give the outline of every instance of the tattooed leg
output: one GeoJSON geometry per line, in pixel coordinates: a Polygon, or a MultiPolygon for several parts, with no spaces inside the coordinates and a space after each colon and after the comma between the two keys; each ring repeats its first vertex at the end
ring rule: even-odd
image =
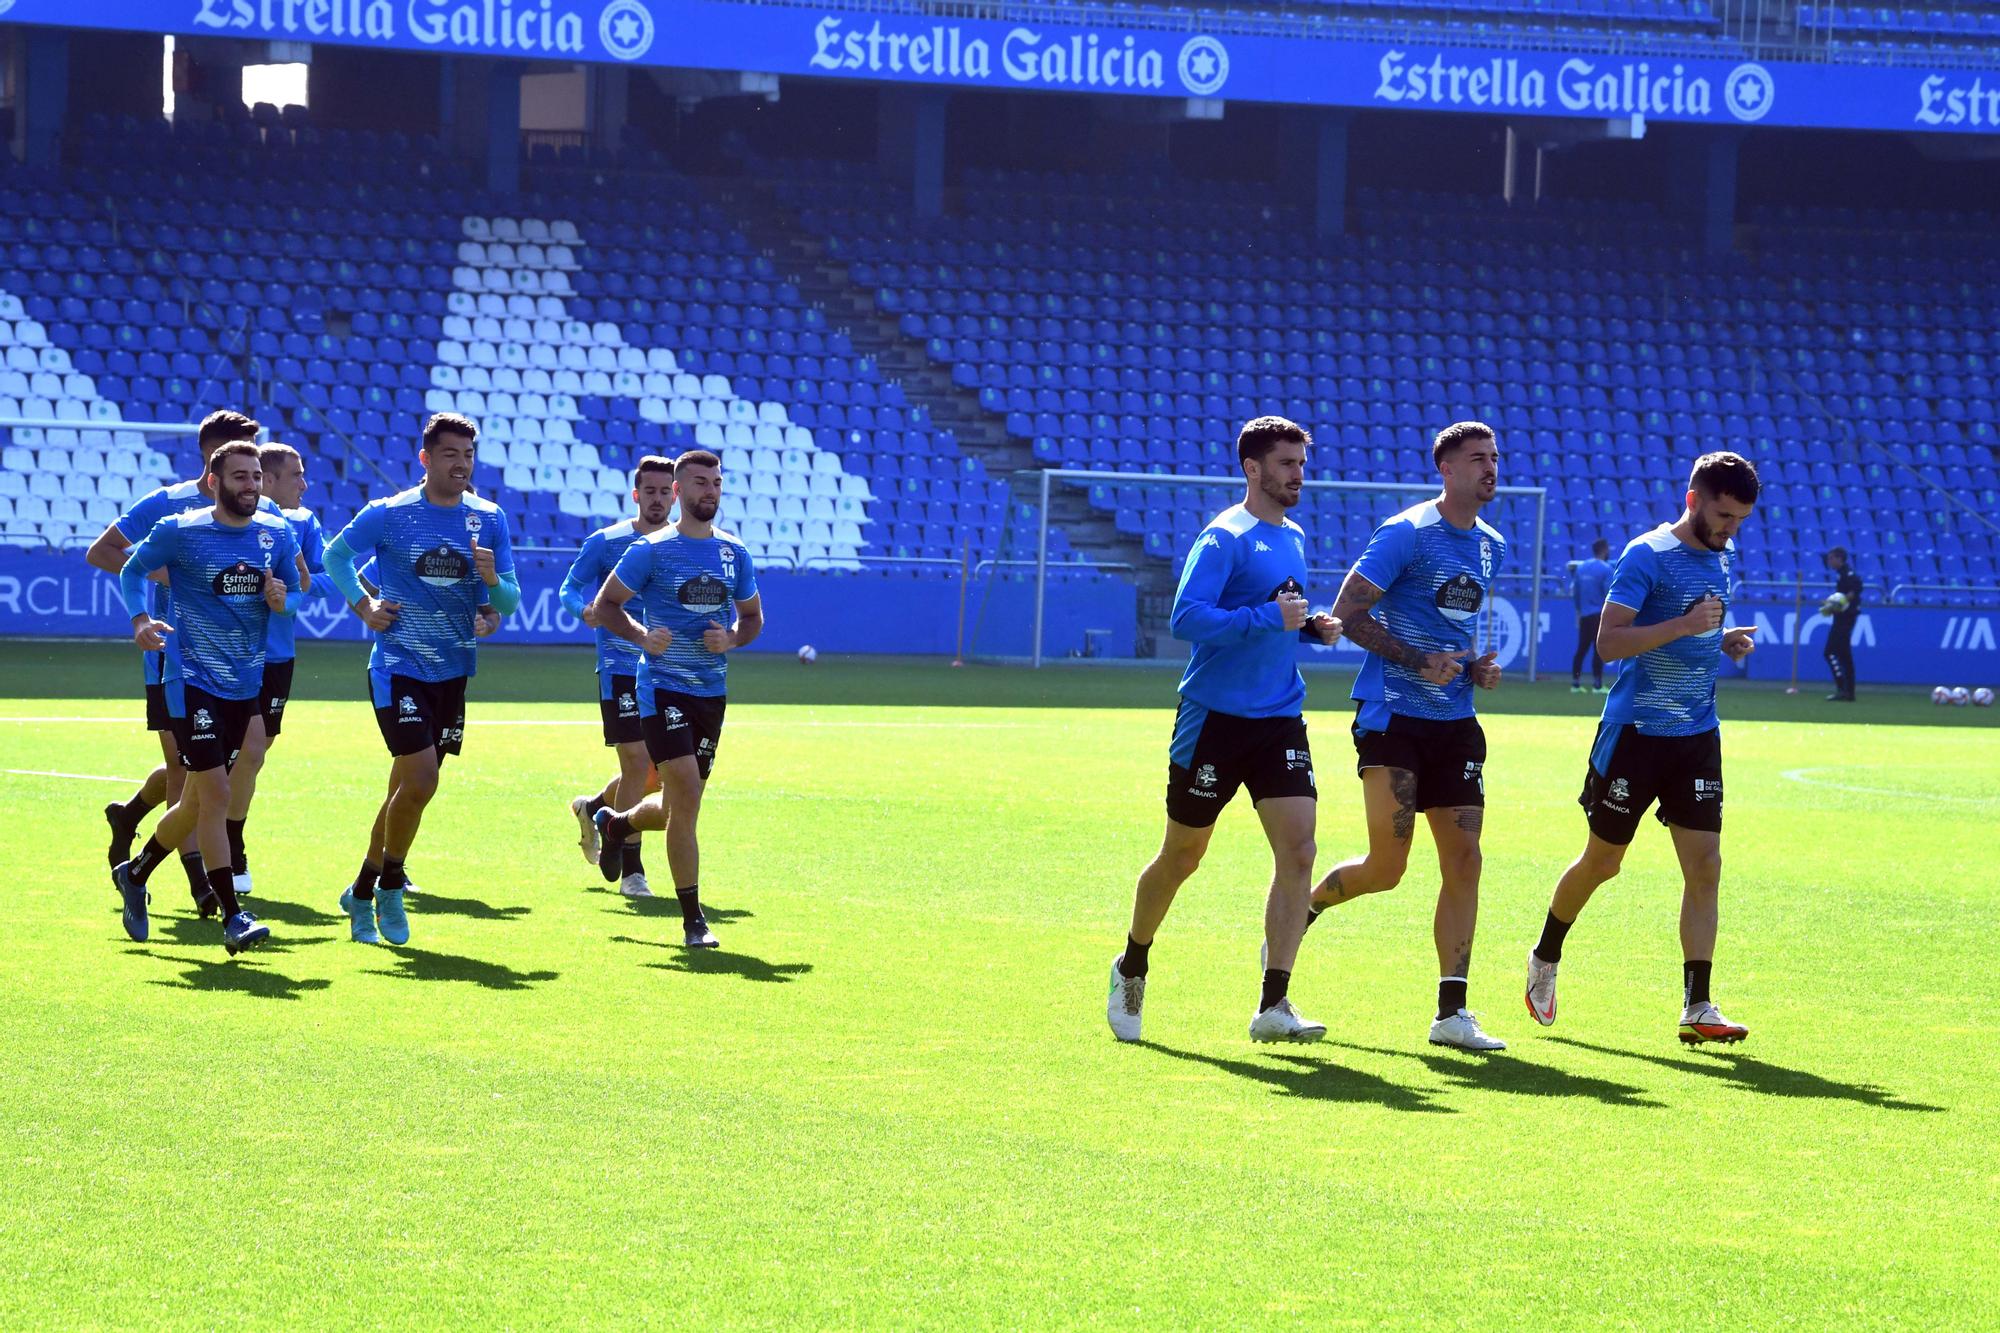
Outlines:
{"type": "Polygon", "coordinates": [[[1441,976],[1468,977],[1477,916],[1479,882],[1482,864],[1479,840],[1484,811],[1470,806],[1427,811],[1439,858],[1441,883],[1434,921],[1434,936],[1441,976]]]}
{"type": "Polygon", "coordinates": [[[1337,865],[1320,881],[1313,894],[1313,908],[1317,911],[1360,895],[1393,889],[1401,880],[1407,865],[1415,821],[1416,775],[1403,769],[1369,768],[1361,773],[1369,844],[1366,856],[1337,865]]]}

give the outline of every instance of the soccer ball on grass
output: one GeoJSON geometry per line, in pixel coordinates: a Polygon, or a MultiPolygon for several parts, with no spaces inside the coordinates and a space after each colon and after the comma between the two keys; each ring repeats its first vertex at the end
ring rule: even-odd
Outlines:
{"type": "Polygon", "coordinates": [[[1967,687],[1952,687],[1949,693],[1950,704],[1958,707],[1966,706],[1971,700],[1971,694],[1967,687]]]}
{"type": "Polygon", "coordinates": [[[1989,687],[1979,687],[1972,692],[1971,701],[1975,706],[1984,707],[1989,707],[1993,705],[1995,698],[1995,692],[1989,687]]]}
{"type": "Polygon", "coordinates": [[[1933,704],[1941,706],[1950,704],[1951,698],[1951,688],[1940,685],[1935,687],[1931,694],[1933,704]]]}
{"type": "Polygon", "coordinates": [[[801,646],[797,652],[798,660],[803,664],[809,665],[815,663],[818,655],[816,648],[809,644],[801,646]]]}

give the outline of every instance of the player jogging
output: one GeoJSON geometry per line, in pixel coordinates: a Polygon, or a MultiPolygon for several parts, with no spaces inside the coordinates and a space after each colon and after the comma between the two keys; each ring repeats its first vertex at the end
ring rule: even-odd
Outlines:
{"type": "Polygon", "coordinates": [[[737,537],[712,525],[723,493],[720,460],[711,452],[695,450],[680,455],[673,465],[673,494],[681,509],[678,521],[628,545],[591,605],[595,625],[644,649],[645,659],[637,682],[646,747],[660,778],[661,790],[624,809],[600,808],[594,816],[600,842],[599,867],[607,882],[620,877],[624,843],[635,832],[665,829],[669,865],[681,911],[687,948],[718,948],[700,907],[697,823],[704,789],[715,759],[726,708],[726,654],[753,641],[763,629],[763,613],[749,551],[737,537]],[[625,604],[636,598],[646,623],[635,622],[625,604]],[[726,626],[717,617],[733,614],[733,624],[726,626]]]}
{"type": "Polygon", "coordinates": [[[1571,693],[1586,693],[1580,678],[1586,656],[1590,657],[1593,669],[1593,682],[1589,692],[1603,693],[1604,660],[1595,645],[1605,593],[1612,573],[1612,567],[1608,560],[1609,544],[1604,538],[1593,540],[1591,558],[1578,564],[1572,572],[1572,594],[1578,622],[1577,640],[1572,663],[1571,693]]]}
{"type": "MultiPolygon", "coordinates": [[[[95,540],[86,553],[87,563],[114,576],[120,575],[131,547],[148,535],[161,519],[216,503],[209,489],[208,462],[215,450],[225,443],[254,440],[262,428],[255,420],[235,411],[221,410],[207,414],[197,429],[197,448],[203,462],[200,477],[156,488],[137,500],[95,540]]],[[[157,734],[164,759],[128,800],[105,806],[104,813],[111,830],[107,861],[114,866],[129,859],[138,827],[154,807],[179,801],[185,776],[167,709],[167,671],[170,657],[164,650],[142,653],[147,729],[157,734]]],[[[218,905],[208,891],[203,863],[190,838],[180,856],[192,899],[205,916],[215,913],[218,905]]],[[[163,574],[154,580],[164,585],[152,590],[152,614],[171,623],[175,617],[163,574]]]]}
{"type": "Polygon", "coordinates": [[[1478,513],[1496,494],[1499,452],[1493,430],[1468,420],[1447,427],[1435,436],[1431,454],[1443,480],[1440,496],[1400,512],[1379,525],[1343,584],[1334,610],[1350,640],[1368,651],[1351,693],[1357,705],[1353,729],[1368,837],[1367,855],[1334,867],[1315,887],[1308,927],[1328,906],[1396,887],[1405,873],[1417,814],[1425,813],[1438,854],[1441,884],[1433,920],[1440,976],[1430,1043],[1476,1051],[1504,1049],[1506,1043],[1483,1032],[1466,1003],[1481,870],[1486,740],[1475,714],[1473,687],[1496,689],[1502,676],[1492,651],[1474,659],[1477,622],[1506,555],[1506,541],[1478,513]]]}
{"type": "Polygon", "coordinates": [[[1723,660],[1740,661],[1755,649],[1754,627],[1724,628],[1735,550],[1733,537],[1754,508],[1761,486],[1753,464],[1732,452],[1701,456],[1692,469],[1682,517],[1633,539],[1618,559],[1597,639],[1606,660],[1629,660],[1606,701],[1579,801],[1586,812],[1589,832],[1584,852],[1559,879],[1540,939],[1529,955],[1526,1003],[1543,1026],[1556,1021],[1556,975],[1567,933],[1595,890],[1614,876],[1647,808],[1657,801],[1682,870],[1684,885],[1680,919],[1684,999],[1678,1037],[1687,1044],[1741,1041],[1749,1030],[1724,1018],[1710,999],[1711,970],[1717,933],[1723,789],[1715,681],[1723,660]]]}
{"type": "Polygon", "coordinates": [[[376,636],[368,666],[370,696],[391,758],[390,791],[376,815],[362,869],[340,899],[356,943],[408,943],[405,861],[438,783],[443,758],[462,750],[467,680],[475,673],[478,608],[487,601],[504,617],[520,604],[507,517],[497,505],[470,492],[478,427],[460,415],[439,413],[426,421],[419,457],[424,469],[423,483],[389,498],[372,501],[329,544],[324,555],[328,578],[376,636]],[[378,593],[366,593],[355,568],[363,553],[374,554],[378,593]]]}
{"type": "Polygon", "coordinates": [[[221,909],[225,949],[231,955],[262,942],[270,932],[240,907],[234,888],[225,827],[230,800],[230,775],[262,686],[268,618],[294,614],[300,581],[293,531],[280,516],[261,512],[258,449],[248,441],[222,445],[211,455],[207,479],[216,498],[213,506],[162,519],[132,551],[121,572],[121,590],[134,627],[134,641],[144,652],[167,652],[166,706],[186,778],[181,795],[137,856],[114,867],[111,878],[123,899],[123,921],[128,937],[141,942],[149,937],[147,878],[178,842],[194,832],[206,867],[207,888],[221,909]],[[148,578],[156,569],[169,572],[174,621],[159,621],[148,609],[148,578]]]}
{"type": "Polygon", "coordinates": [[[1297,664],[1297,642],[1305,636],[1330,645],[1340,636],[1339,622],[1307,613],[1305,537],[1285,513],[1299,502],[1311,436],[1282,416],[1251,419],[1238,433],[1237,452],[1246,483],[1243,501],[1211,519],[1188,553],[1170,618],[1173,635],[1193,645],[1183,676],[1169,755],[1165,834],[1160,851],[1138,878],[1126,946],[1112,964],[1106,1017],[1117,1040],[1140,1040],[1151,946],[1178,890],[1197,870],[1223,807],[1246,785],[1275,859],[1265,913],[1262,992],[1248,1032],[1253,1041],[1317,1042],[1326,1026],[1301,1018],[1288,998],[1289,980],[1304,927],[1315,849],[1316,787],[1303,711],[1306,686],[1297,664]]]}
{"type": "MultiPolygon", "coordinates": [[[[249,895],[252,885],[245,848],[245,825],[268,748],[279,736],[294,674],[296,615],[270,616],[257,710],[248,725],[238,761],[230,776],[231,802],[226,824],[234,886],[239,897],[249,895]]],[[[275,443],[262,446],[259,451],[264,498],[276,507],[291,529],[304,571],[302,582],[305,597],[317,596],[325,586],[323,561],[324,537],[316,514],[299,506],[306,484],[303,458],[291,445],[275,443]]]]}
{"type": "MultiPolygon", "coordinates": [[[[558,593],[562,606],[594,630],[599,699],[605,745],[616,750],[620,769],[597,795],[577,795],[569,805],[579,824],[581,848],[586,861],[597,865],[600,848],[595,816],[599,808],[630,809],[647,796],[653,775],[642,727],[637,679],[641,659],[638,647],[603,627],[591,603],[627,547],[665,527],[673,501],[673,466],[662,456],[641,457],[634,471],[632,497],[637,507],[636,515],[593,532],[585,540],[558,593]]],[[[621,892],[634,897],[651,896],[641,856],[639,835],[635,829],[620,853],[621,892]]]]}

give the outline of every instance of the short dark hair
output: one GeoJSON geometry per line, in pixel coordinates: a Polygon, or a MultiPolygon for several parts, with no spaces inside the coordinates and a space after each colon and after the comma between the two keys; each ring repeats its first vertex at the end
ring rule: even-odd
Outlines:
{"type": "Polygon", "coordinates": [[[246,456],[258,462],[261,471],[261,450],[254,442],[241,440],[223,442],[208,455],[205,471],[210,475],[219,476],[221,467],[226,459],[233,456],[246,456]]]}
{"type": "Polygon", "coordinates": [[[1608,540],[1600,537],[1592,541],[1592,553],[1601,556],[1609,553],[1610,546],[1608,540]]]}
{"type": "Polygon", "coordinates": [[[721,469],[721,460],[717,455],[705,449],[693,449],[682,453],[674,461],[673,470],[677,478],[684,468],[693,466],[721,469]]]}
{"type": "Polygon", "coordinates": [[[421,439],[424,447],[429,448],[439,435],[446,433],[462,435],[471,440],[476,441],[479,429],[472,420],[460,414],[439,412],[428,419],[423,429],[421,439]]]}
{"type": "Polygon", "coordinates": [[[299,463],[303,468],[303,459],[298,450],[289,444],[278,442],[271,442],[259,447],[260,464],[268,470],[273,462],[279,459],[288,458],[299,463]]]}
{"type": "Polygon", "coordinates": [[[198,427],[197,442],[199,450],[205,461],[217,445],[254,439],[261,430],[260,424],[246,415],[232,410],[218,410],[205,417],[198,427]]]}
{"type": "Polygon", "coordinates": [[[635,466],[632,478],[633,489],[637,490],[642,476],[649,472],[672,474],[674,469],[673,464],[661,455],[648,455],[640,458],[635,466]]]}
{"type": "Polygon", "coordinates": [[[1693,464],[1688,487],[1708,499],[1724,496],[1745,504],[1755,504],[1760,493],[1761,483],[1754,465],[1747,459],[1733,452],[1717,451],[1702,456],[1693,464]]]}
{"type": "Polygon", "coordinates": [[[1237,444],[1239,463],[1255,460],[1261,462],[1279,443],[1301,443],[1310,449],[1313,439],[1309,432],[1291,420],[1278,415],[1265,415],[1246,422],[1238,433],[1237,444]]]}
{"type": "Polygon", "coordinates": [[[1848,557],[1848,553],[1843,546],[1835,545],[1828,548],[1825,554],[1830,557],[1838,556],[1844,563],[1848,557]]]}
{"type": "Polygon", "coordinates": [[[1439,431],[1434,438],[1432,450],[1434,465],[1441,464],[1446,457],[1465,445],[1481,439],[1492,440],[1496,438],[1494,430],[1482,422],[1468,420],[1455,423],[1439,431]]]}

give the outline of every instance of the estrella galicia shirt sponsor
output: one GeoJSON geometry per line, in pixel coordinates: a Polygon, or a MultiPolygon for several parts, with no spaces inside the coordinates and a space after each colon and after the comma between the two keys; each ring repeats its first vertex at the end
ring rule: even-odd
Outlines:
{"type": "MultiPolygon", "coordinates": [[[[594,531],[586,537],[559,590],[559,602],[574,615],[580,616],[583,608],[595,598],[607,576],[612,573],[627,548],[644,537],[636,530],[635,521],[629,518],[594,531]]],[[[595,629],[596,671],[602,675],[636,675],[640,656],[640,648],[606,629],[595,629]]]]}
{"type": "MultiPolygon", "coordinates": [[[[1602,721],[1612,731],[1630,723],[1642,734],[1673,737],[1701,734],[1717,727],[1716,678],[1721,665],[1723,631],[1720,627],[1702,634],[1681,637],[1632,658],[1620,672],[1605,705],[1602,721]]],[[[1731,540],[1721,552],[1697,548],[1682,541],[1667,523],[1634,539],[1619,556],[1606,602],[1633,610],[1635,627],[1657,625],[1680,617],[1708,595],[1727,603],[1735,546],[1731,540]]]]}
{"type": "Polygon", "coordinates": [[[1214,712],[1249,718],[1296,716],[1302,712],[1306,691],[1297,662],[1298,631],[1286,630],[1276,599],[1283,591],[1304,596],[1307,567],[1301,527],[1287,519],[1279,526],[1262,521],[1240,503],[1214,517],[1189,551],[1173,605],[1171,625],[1174,636],[1193,645],[1179,688],[1181,696],[1214,712]]]}
{"type": "MultiPolygon", "coordinates": [[[[315,512],[304,507],[279,511],[292,530],[295,542],[311,578],[309,596],[321,596],[331,585],[324,569],[325,536],[315,512]]],[[[293,660],[295,656],[296,616],[274,616],[270,618],[265,653],[267,661],[278,662],[293,660]]]]}
{"type": "Polygon", "coordinates": [[[393,625],[375,635],[370,657],[370,673],[382,678],[400,674],[432,683],[476,674],[475,611],[491,598],[471,554],[473,539],[493,552],[496,572],[504,576],[514,570],[509,524],[505,512],[488,499],[466,492],[457,505],[440,506],[427,499],[421,484],[391,497],[371,501],[336,538],[358,557],[372,551],[380,598],[401,605],[393,625]]]}
{"type": "MultiPolygon", "coordinates": [[[[194,510],[213,507],[215,498],[203,491],[199,481],[182,481],[153,489],[133,502],[113,524],[129,544],[135,545],[144,539],[161,520],[194,510]]],[[[175,624],[171,589],[156,583],[151,589],[152,615],[166,623],[175,624]]],[[[172,659],[167,653],[144,653],[145,684],[160,684],[168,677],[163,673],[171,669],[172,659]]],[[[272,514],[281,513],[274,501],[264,498],[260,502],[260,511],[272,514]]]]}
{"type": "Polygon", "coordinates": [[[726,656],[707,651],[702,636],[712,620],[726,628],[735,622],[734,604],[757,596],[757,585],[749,551],[737,537],[719,528],[708,538],[688,538],[671,525],[631,543],[620,556],[612,573],[634,593],[648,629],[665,626],[674,637],[664,654],[646,656],[648,688],[705,697],[716,697],[725,694],[726,656]]]}
{"type": "MultiPolygon", "coordinates": [[[[1393,516],[1376,528],[1353,570],[1384,593],[1370,612],[1395,639],[1423,653],[1475,649],[1479,619],[1506,556],[1506,541],[1481,518],[1463,530],[1446,521],[1433,498],[1393,516]]],[[[1385,730],[1392,715],[1431,720],[1459,720],[1475,715],[1471,674],[1463,673],[1443,687],[1427,681],[1417,671],[1369,653],[1364,660],[1350,695],[1360,705],[1356,725],[1372,731],[1385,730]]]]}
{"type": "Polygon", "coordinates": [[[218,522],[212,508],[189,511],[158,522],[128,557],[128,564],[145,573],[166,568],[172,585],[174,616],[166,643],[172,665],[167,682],[170,693],[183,681],[222,699],[255,698],[262,684],[268,620],[274,617],[262,593],[267,572],[278,578],[294,593],[299,586],[296,543],[290,526],[278,515],[260,511],[242,528],[218,522]]]}

